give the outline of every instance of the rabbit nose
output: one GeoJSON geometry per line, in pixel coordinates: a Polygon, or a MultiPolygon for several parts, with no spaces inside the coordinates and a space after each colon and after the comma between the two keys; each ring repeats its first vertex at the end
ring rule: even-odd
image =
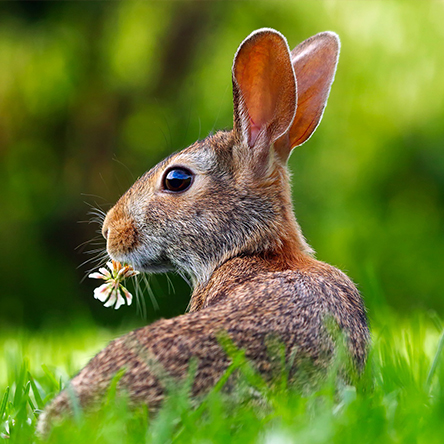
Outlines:
{"type": "Polygon", "coordinates": [[[109,229],[109,219],[110,218],[106,217],[103,223],[102,228],[102,233],[103,237],[107,240],[108,239],[109,229]]]}
{"type": "Polygon", "coordinates": [[[113,220],[115,220],[115,211],[114,207],[110,209],[106,215],[104,222],[103,220],[102,230],[102,234],[104,238],[108,241],[108,240],[110,233],[110,227],[113,223],[113,220]]]}

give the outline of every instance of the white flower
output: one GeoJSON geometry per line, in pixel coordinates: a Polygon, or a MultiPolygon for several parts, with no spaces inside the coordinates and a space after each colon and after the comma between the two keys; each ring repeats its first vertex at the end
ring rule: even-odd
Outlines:
{"type": "Polygon", "coordinates": [[[137,275],[139,272],[135,270],[129,265],[123,265],[120,263],[113,260],[113,261],[106,263],[109,270],[104,267],[100,268],[98,272],[91,273],[88,277],[96,279],[102,279],[106,282],[94,290],[94,297],[104,303],[104,307],[110,307],[114,305],[116,310],[123,304],[131,305],[133,297],[131,294],[121,283],[125,278],[137,275]]]}

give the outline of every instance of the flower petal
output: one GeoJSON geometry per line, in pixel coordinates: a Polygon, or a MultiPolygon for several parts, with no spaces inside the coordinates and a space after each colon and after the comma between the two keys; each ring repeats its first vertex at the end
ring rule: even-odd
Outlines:
{"type": "Polygon", "coordinates": [[[102,302],[105,302],[111,292],[113,287],[108,283],[103,284],[94,290],[94,297],[102,302]]]}
{"type": "Polygon", "coordinates": [[[117,310],[122,304],[123,306],[125,302],[124,299],[120,293],[119,291],[117,294],[117,300],[116,304],[114,308],[117,310]]]}
{"type": "Polygon", "coordinates": [[[120,271],[123,267],[123,265],[119,262],[112,260],[113,269],[112,272],[113,277],[116,278],[118,275],[120,271]]]}
{"type": "Polygon", "coordinates": [[[99,272],[103,274],[105,277],[106,278],[108,279],[112,277],[111,273],[110,273],[106,268],[102,267],[100,269],[99,267],[99,272]]]}
{"type": "Polygon", "coordinates": [[[131,305],[133,297],[132,295],[125,287],[121,286],[120,287],[125,296],[127,305],[131,305]]]}
{"type": "Polygon", "coordinates": [[[117,292],[116,292],[114,288],[113,291],[112,291],[109,299],[104,305],[104,307],[109,307],[115,304],[117,298],[116,295],[117,292]]]}
{"type": "Polygon", "coordinates": [[[108,261],[106,264],[106,265],[109,269],[110,271],[114,271],[114,261],[108,261]]]}
{"type": "Polygon", "coordinates": [[[125,274],[125,278],[131,277],[140,274],[140,272],[136,270],[132,269],[129,269],[125,274]]]}
{"type": "Polygon", "coordinates": [[[107,279],[104,275],[98,272],[93,272],[95,273],[91,273],[87,276],[90,278],[99,279],[107,279]]]}
{"type": "Polygon", "coordinates": [[[118,272],[117,276],[120,280],[124,280],[126,278],[134,276],[140,273],[132,268],[132,266],[128,265],[127,265],[124,267],[118,272]]]}
{"type": "Polygon", "coordinates": [[[126,276],[125,277],[127,269],[130,267],[126,266],[122,268],[117,272],[116,279],[121,280],[123,280],[126,276]]]}

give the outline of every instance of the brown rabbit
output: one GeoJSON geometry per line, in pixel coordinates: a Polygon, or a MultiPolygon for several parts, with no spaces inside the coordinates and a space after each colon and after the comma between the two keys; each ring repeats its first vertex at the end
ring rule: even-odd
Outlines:
{"type": "MultiPolygon", "coordinates": [[[[115,260],[132,264],[135,269],[149,273],[173,270],[190,275],[194,287],[188,313],[172,319],[162,319],[149,326],[134,331],[110,343],[70,382],[81,406],[90,406],[104,393],[116,372],[125,367],[119,386],[127,390],[132,401],[146,403],[153,412],[161,405],[165,390],[160,373],[179,381],[187,375],[191,357],[197,361],[197,368],[192,391],[197,396],[215,385],[231,361],[217,339],[223,331],[246,355],[256,369],[267,378],[271,377],[270,353],[267,349],[268,337],[275,337],[284,344],[287,355],[294,354],[293,368],[296,373],[300,362],[310,361],[314,368],[326,370],[334,353],[334,340],[326,323],[326,318],[332,318],[342,331],[356,367],[361,369],[365,361],[369,334],[363,302],[354,284],[343,272],[313,258],[313,251],[306,242],[293,213],[288,172],[286,164],[292,148],[306,142],[320,122],[334,76],[339,53],[339,38],[332,32],[320,33],[303,42],[290,53],[285,37],[273,29],[261,29],[252,33],[240,46],[235,56],[232,71],[234,106],[234,130],[227,132],[221,131],[167,158],[140,178],[120,199],[108,213],[103,225],[109,255],[115,260]]],[[[69,409],[71,395],[64,391],[47,407],[40,420],[39,429],[44,432],[53,418],[69,409]]]]}

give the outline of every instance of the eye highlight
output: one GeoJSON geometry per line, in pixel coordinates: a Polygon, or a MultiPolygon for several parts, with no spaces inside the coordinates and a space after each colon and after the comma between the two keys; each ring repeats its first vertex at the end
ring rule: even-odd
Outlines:
{"type": "Polygon", "coordinates": [[[171,169],[165,174],[163,184],[165,189],[172,192],[181,192],[187,190],[190,186],[192,182],[194,175],[188,170],[184,168],[177,167],[171,169]]]}

